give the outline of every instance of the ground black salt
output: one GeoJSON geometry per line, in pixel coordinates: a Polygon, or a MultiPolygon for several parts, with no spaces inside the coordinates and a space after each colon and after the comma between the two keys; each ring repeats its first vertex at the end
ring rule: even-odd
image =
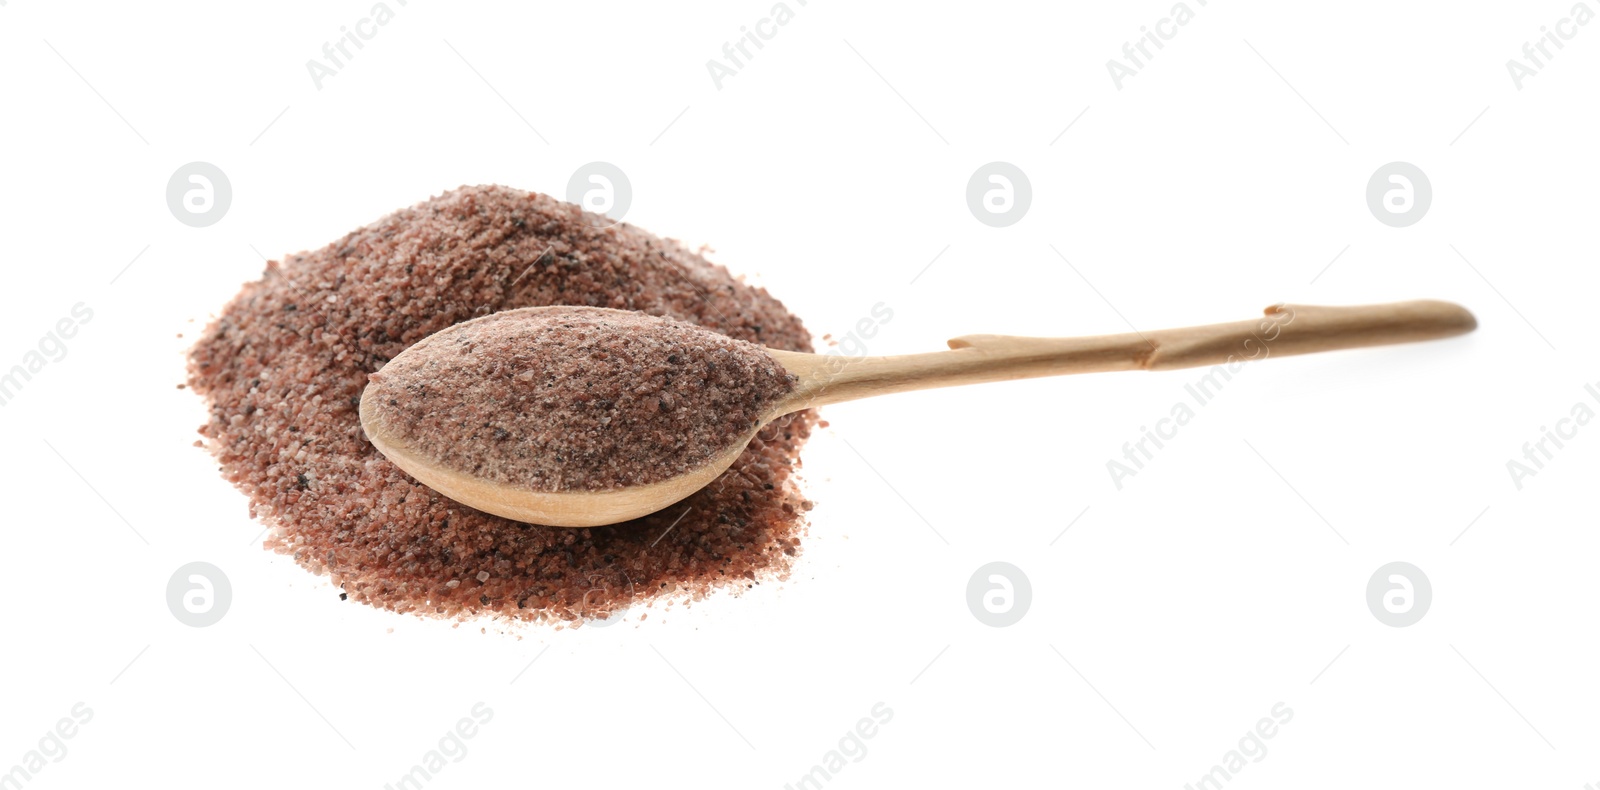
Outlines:
{"type": "Polygon", "coordinates": [[[544,307],[504,311],[460,324],[418,342],[370,377],[367,398],[377,405],[369,414],[382,434],[446,469],[535,491],[600,491],[659,482],[700,468],[755,428],[771,406],[793,389],[794,377],[760,347],[684,322],[640,313],[583,307],[544,307]]]}
{"type": "Polygon", "coordinates": [[[574,206],[542,195],[491,186],[460,188],[361,228],[324,248],[269,263],[261,280],[245,285],[189,352],[189,386],[208,401],[210,419],[200,430],[226,477],[249,497],[251,514],[271,527],[265,545],[330,580],[352,599],[395,611],[456,618],[487,616],[524,620],[569,621],[601,617],[663,595],[693,598],[786,575],[798,551],[808,503],[794,484],[799,450],[815,423],[813,412],[798,412],[764,427],[735,464],[705,489],[662,512],[614,526],[577,529],[522,524],[467,508],[428,489],[385,460],[362,436],[356,407],[368,376],[413,343],[453,324],[522,306],[571,305],[631,310],[691,323],[739,340],[787,350],[812,350],[804,325],[764,290],[746,285],[683,246],[624,224],[608,226],[574,206]]]}

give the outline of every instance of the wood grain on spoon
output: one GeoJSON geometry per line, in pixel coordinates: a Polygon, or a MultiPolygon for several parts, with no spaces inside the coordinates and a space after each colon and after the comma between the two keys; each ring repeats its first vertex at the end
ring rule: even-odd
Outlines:
{"type": "Polygon", "coordinates": [[[360,419],[369,439],[383,455],[420,482],[450,498],[480,510],[519,521],[552,526],[585,527],[613,524],[648,514],[680,501],[709,484],[733,463],[762,426],[786,414],[807,408],[898,392],[1046,376],[1126,370],[1166,370],[1260,360],[1280,356],[1444,338],[1473,331],[1477,321],[1467,309],[1449,302],[1422,300],[1377,305],[1332,307],[1279,305],[1267,309],[1262,318],[1215,325],[1076,338],[1036,338],[970,334],[948,341],[951,350],[921,354],[854,358],[765,349],[770,356],[798,378],[791,392],[770,406],[752,429],[727,438],[726,446],[695,469],[661,481],[606,490],[541,491],[465,473],[416,451],[383,429],[372,386],[362,393],[360,419]]]}

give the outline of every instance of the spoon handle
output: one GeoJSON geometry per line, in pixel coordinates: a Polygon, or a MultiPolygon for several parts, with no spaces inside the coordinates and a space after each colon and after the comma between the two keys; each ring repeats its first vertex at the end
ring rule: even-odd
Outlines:
{"type": "Polygon", "coordinates": [[[1461,306],[1445,301],[1420,300],[1376,305],[1350,306],[1275,305],[1266,309],[1262,318],[1221,324],[1078,338],[1037,338],[994,335],[968,335],[949,340],[950,351],[908,355],[853,358],[773,352],[774,356],[801,379],[790,399],[797,409],[898,392],[1036,377],[1124,370],[1166,370],[1209,365],[1235,365],[1271,357],[1444,338],[1472,331],[1477,326],[1474,316],[1461,306]]]}

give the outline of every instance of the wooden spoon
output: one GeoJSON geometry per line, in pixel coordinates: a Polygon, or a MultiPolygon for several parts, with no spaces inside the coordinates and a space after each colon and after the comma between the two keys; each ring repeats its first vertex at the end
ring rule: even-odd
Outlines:
{"type": "Polygon", "coordinates": [[[1235,365],[1271,357],[1444,338],[1473,331],[1477,321],[1466,308],[1444,301],[1421,300],[1368,306],[1273,306],[1259,319],[1204,326],[1076,338],[1036,338],[973,334],[949,340],[950,351],[905,355],[854,358],[766,349],[768,354],[799,379],[791,392],[768,409],[754,429],[729,439],[725,447],[697,469],[656,483],[598,491],[538,491],[471,475],[442,466],[386,434],[375,417],[383,406],[365,390],[360,403],[361,422],[370,441],[391,461],[420,482],[465,505],[511,519],[540,525],[587,527],[617,523],[652,513],[688,497],[718,477],[737,459],[760,428],[778,417],[803,409],[898,392],[1035,377],[1120,370],[1166,370],[1209,365],[1235,365]]]}

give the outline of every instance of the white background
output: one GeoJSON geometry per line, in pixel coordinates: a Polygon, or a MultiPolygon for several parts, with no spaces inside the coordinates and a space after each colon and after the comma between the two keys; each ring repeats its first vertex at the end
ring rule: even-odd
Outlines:
{"type": "Polygon", "coordinates": [[[1505,465],[1581,400],[1600,374],[1594,325],[1598,23],[1589,24],[1518,90],[1504,64],[1573,7],[1560,2],[1287,4],[1213,0],[1118,91],[1105,67],[1171,4],[853,4],[811,0],[719,91],[704,64],[771,11],[767,0],[695,4],[409,4],[318,91],[304,64],[371,10],[368,2],[70,4],[0,2],[1,366],[15,365],[79,301],[95,316],[0,414],[6,588],[0,771],[18,763],[78,701],[95,714],[27,787],[379,787],[398,781],[480,700],[495,716],[427,787],[543,786],[780,787],[797,782],[879,701],[895,714],[827,787],[1185,786],[1202,778],[1279,701],[1295,715],[1228,787],[1579,787],[1599,781],[1594,487],[1600,429],[1586,427],[1518,491],[1505,465]],[[914,394],[832,407],[804,459],[805,490],[818,502],[803,556],[790,581],[597,630],[454,626],[339,602],[329,583],[258,547],[260,526],[193,439],[204,408],[181,383],[184,351],[207,319],[271,257],[320,247],[359,225],[462,184],[495,183],[561,195],[576,167],[597,159],[618,164],[634,185],[630,223],[715,250],[714,259],[768,287],[818,333],[844,334],[881,301],[894,315],[867,344],[872,354],[934,350],[959,333],[1092,334],[1248,318],[1273,302],[1347,304],[1436,297],[1468,305],[1482,322],[1475,335],[1429,344],[1269,361],[1249,367],[1119,491],[1105,466],[1178,400],[1198,372],[1108,374],[914,394]],[[166,610],[164,587],[175,568],[201,559],[232,580],[233,606],[217,626],[190,629],[166,610]],[[175,221],[164,200],[169,175],[196,159],[225,170],[235,197],[222,222],[198,230],[175,221]],[[1007,229],[979,224],[964,202],[968,176],[995,159],[1020,166],[1034,187],[1028,214],[1007,229]],[[1416,563],[1433,583],[1433,606],[1416,626],[1384,626],[1364,602],[1368,577],[1394,559],[1416,563]],[[985,627],[963,600],[972,571],[995,559],[1018,565],[1032,582],[1032,606],[1017,626],[985,627]],[[1368,211],[1366,180],[1389,161],[1413,162],[1430,177],[1434,202],[1417,225],[1391,229],[1368,211]]]}

